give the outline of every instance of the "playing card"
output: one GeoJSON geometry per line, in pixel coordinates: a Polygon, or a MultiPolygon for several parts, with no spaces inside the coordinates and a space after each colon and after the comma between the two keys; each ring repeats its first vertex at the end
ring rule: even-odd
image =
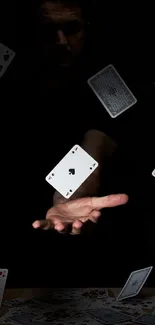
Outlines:
{"type": "Polygon", "coordinates": [[[8,319],[15,323],[24,324],[28,322],[30,323],[32,320],[36,318],[39,313],[37,312],[32,311],[28,309],[26,310],[27,309],[23,310],[25,309],[20,310],[18,309],[19,310],[14,310],[13,312],[11,311],[6,315],[8,319]]]}
{"type": "MultiPolygon", "coordinates": [[[[62,299],[64,298],[59,299],[55,299],[53,298],[51,302],[48,302],[48,308],[50,304],[51,307],[52,305],[52,309],[55,311],[59,310],[63,308],[64,309],[70,310],[75,310],[75,311],[87,309],[89,306],[88,302],[87,302],[82,299],[73,300],[69,299],[62,299]]],[[[47,309],[47,305],[46,303],[46,307],[47,309]]]]}
{"type": "Polygon", "coordinates": [[[3,303],[4,306],[12,307],[16,307],[23,306],[28,299],[22,298],[14,298],[16,299],[7,300],[6,299],[3,303]]]}
{"type": "Polygon", "coordinates": [[[117,300],[120,300],[132,297],[137,295],[140,291],[147,279],[149,275],[153,268],[152,266],[147,268],[146,268],[135,271],[131,273],[125,285],[121,291],[117,298],[117,300]]]}
{"type": "Polygon", "coordinates": [[[53,324],[53,323],[58,321],[63,323],[72,317],[76,312],[76,310],[72,310],[67,308],[67,306],[65,307],[62,306],[61,309],[59,309],[53,312],[54,311],[50,308],[47,309],[40,313],[34,320],[34,321],[45,322],[45,323],[47,322],[53,324]]]}
{"type": "Polygon", "coordinates": [[[155,297],[134,297],[136,296],[129,298],[126,300],[124,300],[126,299],[117,301],[115,302],[123,305],[121,306],[130,306],[135,307],[140,309],[144,312],[147,313],[148,310],[152,310],[153,307],[154,309],[155,303],[155,297]]]}
{"type": "Polygon", "coordinates": [[[134,318],[134,322],[136,322],[138,324],[153,325],[155,324],[155,315],[147,314],[145,314],[141,316],[135,319],[134,318]]]}
{"type": "Polygon", "coordinates": [[[34,312],[34,311],[28,308],[24,307],[20,307],[18,308],[11,308],[0,320],[0,324],[16,324],[21,323],[19,324],[24,324],[24,320],[26,323],[27,319],[29,321],[31,320],[38,315],[38,312],[34,312]]]}
{"type": "Polygon", "coordinates": [[[25,311],[25,308],[35,309],[40,310],[48,306],[42,301],[42,302],[36,299],[37,300],[33,299],[17,298],[16,299],[8,300],[9,301],[4,301],[3,305],[6,306],[10,307],[15,307],[11,309],[11,310],[15,310],[13,309],[15,308],[17,311],[19,307],[21,311],[21,308],[24,308],[25,311]]]}
{"type": "Polygon", "coordinates": [[[82,297],[83,297],[87,299],[92,299],[90,300],[95,301],[96,299],[100,299],[102,300],[104,298],[108,298],[108,290],[103,288],[86,288],[84,289],[83,290],[82,297]]]}
{"type": "MultiPolygon", "coordinates": [[[[44,325],[47,323],[45,322],[39,322],[32,320],[27,319],[22,316],[21,317],[19,316],[15,318],[16,320],[17,321],[13,321],[15,322],[11,324],[14,325],[31,325],[29,324],[38,325],[44,325]]],[[[48,322],[48,325],[62,325],[64,324],[59,321],[53,321],[55,322],[50,323],[52,322],[48,322]]],[[[7,324],[7,325],[11,323],[10,322],[8,323],[7,324]]],[[[11,321],[13,322],[12,320],[11,321]]]]}
{"type": "Polygon", "coordinates": [[[3,325],[1,324],[6,324],[9,325],[7,324],[11,325],[18,324],[14,322],[9,319],[8,317],[4,316],[1,318],[0,319],[0,324],[3,325]]]}
{"type": "Polygon", "coordinates": [[[61,289],[55,289],[53,293],[52,294],[51,300],[51,304],[54,310],[60,309],[62,306],[67,308],[70,309],[75,309],[79,312],[80,311],[88,310],[86,309],[100,308],[104,306],[109,306],[112,300],[112,298],[108,297],[108,290],[103,288],[65,288],[61,289]]]}
{"type": "MultiPolygon", "coordinates": [[[[18,325],[18,324],[21,325],[31,325],[29,324],[38,325],[44,325],[46,324],[46,320],[45,322],[43,321],[44,322],[38,321],[33,320],[35,319],[29,319],[26,317],[22,316],[18,315],[20,316],[16,316],[9,320],[12,322],[15,322],[11,324],[15,325],[13,324],[18,325]]],[[[50,322],[52,321],[47,322],[48,324],[49,325],[63,325],[63,323],[58,320],[53,320],[55,321],[50,322]]],[[[10,324],[10,322],[7,322],[7,324],[10,324]]]]}
{"type": "Polygon", "coordinates": [[[108,290],[103,288],[84,288],[81,297],[81,304],[79,304],[80,308],[80,310],[85,310],[90,309],[101,308],[109,306],[111,302],[111,298],[109,297],[108,296],[108,290]]]}
{"type": "Polygon", "coordinates": [[[128,305],[124,306],[120,304],[111,304],[110,309],[116,310],[117,311],[125,315],[132,317],[132,319],[140,316],[141,314],[142,316],[142,309],[137,306],[136,307],[131,305],[128,305]]]}
{"type": "Polygon", "coordinates": [[[131,319],[131,316],[128,316],[121,313],[113,310],[109,308],[109,309],[100,308],[98,309],[87,310],[86,313],[87,313],[92,317],[104,323],[105,324],[110,324],[110,325],[125,321],[127,321],[131,319]]]}
{"type": "Polygon", "coordinates": [[[155,178],[155,168],[152,173],[152,177],[153,175],[155,178]]]}
{"type": "Polygon", "coordinates": [[[14,51],[10,49],[6,46],[1,43],[0,44],[0,78],[1,78],[7,69],[14,58],[15,57],[15,53],[14,51]]]}
{"type": "Polygon", "coordinates": [[[133,323],[131,321],[127,322],[129,321],[125,322],[127,321],[123,322],[117,323],[117,325],[133,325],[133,323]]]}
{"type": "MultiPolygon", "coordinates": [[[[88,304],[89,303],[85,302],[83,297],[82,296],[83,289],[81,288],[62,288],[57,289],[55,287],[51,295],[43,296],[39,298],[39,300],[43,302],[52,306],[52,307],[55,311],[62,308],[63,306],[63,308],[83,310],[83,309],[87,308],[88,304]]],[[[38,296],[37,298],[36,296],[36,301],[38,300],[38,296]]]]}
{"type": "Polygon", "coordinates": [[[115,118],[122,113],[135,104],[137,101],[135,97],[129,89],[125,83],[116,70],[113,65],[110,64],[102,70],[89,79],[88,78],[88,83],[91,88],[97,97],[103,105],[109,114],[112,118],[115,118]]]}
{"type": "Polygon", "coordinates": [[[32,299],[30,299],[26,301],[25,306],[31,309],[32,310],[36,311],[39,310],[37,311],[41,310],[45,308],[47,308],[47,306],[48,304],[42,301],[42,302],[38,300],[39,301],[32,299]]]}
{"type": "Polygon", "coordinates": [[[132,305],[136,306],[139,305],[141,309],[142,308],[145,312],[145,310],[149,310],[153,308],[155,305],[155,299],[154,299],[155,297],[151,297],[145,298],[147,297],[141,297],[143,298],[138,298],[134,299],[133,298],[132,305]]]}
{"type": "Polygon", "coordinates": [[[46,177],[46,181],[51,185],[60,193],[66,198],[70,198],[73,194],[81,185],[92,173],[98,166],[98,163],[84,150],[78,145],[75,145],[65,156],[46,177]]]}
{"type": "Polygon", "coordinates": [[[0,269],[0,306],[1,306],[4,293],[6,282],[8,274],[8,270],[6,269],[0,269]]]}
{"type": "Polygon", "coordinates": [[[28,315],[18,314],[20,315],[15,315],[8,318],[9,321],[6,323],[10,324],[9,320],[10,321],[15,324],[21,324],[26,325],[33,321],[33,317],[32,319],[33,315],[32,314],[28,315]]]}
{"type": "MultiPolygon", "coordinates": [[[[135,325],[130,321],[125,322],[127,321],[123,322],[117,323],[117,325],[135,325]]],[[[136,323],[136,325],[137,325],[137,324],[136,323]]]]}
{"type": "Polygon", "coordinates": [[[80,312],[76,314],[67,321],[66,320],[65,325],[100,325],[100,321],[99,323],[98,321],[93,319],[87,315],[83,313],[80,312]]]}

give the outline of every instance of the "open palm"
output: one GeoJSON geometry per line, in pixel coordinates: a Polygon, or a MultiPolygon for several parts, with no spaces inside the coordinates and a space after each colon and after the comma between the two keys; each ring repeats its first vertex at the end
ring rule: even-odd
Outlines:
{"type": "Polygon", "coordinates": [[[93,222],[100,217],[101,213],[100,209],[113,207],[127,203],[128,199],[128,196],[124,194],[118,194],[114,195],[111,195],[103,197],[87,197],[61,203],[56,205],[49,209],[46,215],[46,220],[38,220],[33,223],[33,228],[41,228],[46,230],[52,228],[60,232],[64,230],[68,224],[72,224],[72,229],[80,229],[85,222],[89,220],[93,222]]]}

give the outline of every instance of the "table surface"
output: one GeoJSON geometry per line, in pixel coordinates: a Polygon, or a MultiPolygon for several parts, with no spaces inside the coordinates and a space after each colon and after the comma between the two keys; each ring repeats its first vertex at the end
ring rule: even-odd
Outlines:
{"type": "MultiPolygon", "coordinates": [[[[33,296],[37,296],[46,295],[47,292],[49,292],[49,288],[20,288],[17,289],[7,289],[5,292],[3,300],[9,300],[17,298],[29,298],[33,296]]],[[[146,298],[155,296],[155,288],[143,288],[141,291],[141,292],[140,296],[144,298],[146,297],[146,298]]],[[[108,288],[108,291],[115,297],[117,297],[121,289],[119,288],[108,288]]],[[[1,306],[0,317],[1,317],[5,315],[9,308],[5,306],[3,306],[2,308],[1,306]]],[[[131,325],[137,325],[137,323],[135,323],[131,322],[131,325]]],[[[127,322],[128,325],[130,325],[130,322],[127,322]]],[[[2,325],[1,322],[0,325],[2,325]]],[[[50,290],[52,290],[51,288],[50,290]]]]}

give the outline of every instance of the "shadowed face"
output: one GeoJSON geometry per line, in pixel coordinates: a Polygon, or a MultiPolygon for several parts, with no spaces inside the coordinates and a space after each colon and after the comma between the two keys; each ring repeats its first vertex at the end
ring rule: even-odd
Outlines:
{"type": "Polygon", "coordinates": [[[63,67],[66,68],[72,65],[80,55],[83,48],[84,42],[84,22],[81,9],[75,5],[67,5],[60,2],[44,1],[41,7],[42,25],[41,23],[42,46],[44,54],[47,60],[50,65],[63,67]]]}

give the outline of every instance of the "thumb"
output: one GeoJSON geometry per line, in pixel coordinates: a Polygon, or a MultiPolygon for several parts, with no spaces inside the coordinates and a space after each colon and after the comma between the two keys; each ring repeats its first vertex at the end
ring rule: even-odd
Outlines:
{"type": "Polygon", "coordinates": [[[92,200],[92,204],[93,210],[100,210],[100,209],[113,207],[125,204],[128,202],[128,196],[125,194],[113,194],[115,195],[110,195],[103,197],[93,197],[92,200]]]}

